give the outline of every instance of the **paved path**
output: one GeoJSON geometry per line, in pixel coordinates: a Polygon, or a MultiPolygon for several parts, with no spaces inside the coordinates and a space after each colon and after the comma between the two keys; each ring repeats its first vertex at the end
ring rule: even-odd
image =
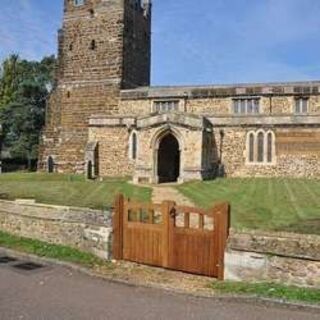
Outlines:
{"type": "Polygon", "coordinates": [[[319,320],[319,313],[294,310],[289,310],[283,307],[266,307],[252,304],[223,302],[212,299],[200,298],[174,294],[159,290],[134,287],[113,283],[96,278],[92,278],[86,275],[58,266],[51,266],[47,269],[31,273],[16,271],[8,266],[0,266],[0,320],[120,320],[124,319],[151,320],[155,319],[176,320],[201,319],[221,320],[319,320]]]}
{"type": "Polygon", "coordinates": [[[167,200],[176,202],[179,205],[181,205],[193,207],[195,206],[193,202],[189,199],[183,195],[175,188],[169,185],[163,185],[161,186],[156,186],[152,187],[152,202],[156,203],[160,203],[167,200]]]}

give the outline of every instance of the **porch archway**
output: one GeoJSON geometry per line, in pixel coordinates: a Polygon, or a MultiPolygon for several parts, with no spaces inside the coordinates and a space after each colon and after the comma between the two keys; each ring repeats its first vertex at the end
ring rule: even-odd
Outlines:
{"type": "Polygon", "coordinates": [[[176,137],[170,132],[165,135],[160,139],[157,157],[157,168],[158,182],[161,183],[177,182],[180,176],[181,165],[181,161],[180,148],[179,143],[176,137]]]}

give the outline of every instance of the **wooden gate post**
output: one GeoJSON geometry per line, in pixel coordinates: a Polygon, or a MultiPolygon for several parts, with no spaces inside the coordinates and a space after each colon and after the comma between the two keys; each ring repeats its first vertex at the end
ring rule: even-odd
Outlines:
{"type": "Polygon", "coordinates": [[[214,228],[214,248],[216,260],[215,263],[216,265],[217,275],[216,275],[219,280],[224,280],[224,258],[227,241],[229,236],[230,222],[230,203],[223,203],[215,206],[213,210],[214,228]]]}
{"type": "Polygon", "coordinates": [[[169,246],[173,244],[170,243],[170,230],[172,229],[172,225],[174,221],[171,215],[171,211],[172,211],[176,203],[168,201],[164,201],[161,206],[162,215],[163,219],[163,234],[162,261],[162,265],[165,269],[170,267],[170,262],[171,258],[170,255],[171,251],[169,246]]]}
{"type": "Polygon", "coordinates": [[[112,218],[113,231],[113,235],[112,252],[113,259],[120,260],[124,259],[123,258],[123,230],[124,208],[124,196],[120,193],[116,198],[114,206],[114,210],[112,218]]]}

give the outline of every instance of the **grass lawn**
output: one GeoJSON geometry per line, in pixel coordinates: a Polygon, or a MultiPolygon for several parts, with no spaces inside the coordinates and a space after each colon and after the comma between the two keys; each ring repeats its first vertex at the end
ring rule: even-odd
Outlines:
{"type": "Polygon", "coordinates": [[[9,199],[24,198],[32,198],[41,203],[94,208],[100,209],[111,205],[117,193],[123,193],[128,197],[142,201],[149,201],[151,197],[151,189],[134,186],[128,183],[127,179],[108,179],[102,182],[94,181],[87,181],[83,176],[73,175],[47,174],[39,173],[12,173],[0,175],[0,198],[8,196],[9,199]]]}
{"type": "Polygon", "coordinates": [[[320,235],[320,180],[268,178],[245,178],[232,178],[228,179],[218,179],[213,181],[203,182],[192,182],[179,186],[178,189],[186,196],[194,201],[199,207],[210,208],[214,203],[222,201],[229,201],[232,206],[232,226],[238,230],[247,229],[258,229],[316,234],[320,235]]]}

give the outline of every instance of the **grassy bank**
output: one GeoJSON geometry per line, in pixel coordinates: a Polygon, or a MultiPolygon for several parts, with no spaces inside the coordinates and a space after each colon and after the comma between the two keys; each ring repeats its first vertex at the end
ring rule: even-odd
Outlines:
{"type": "Polygon", "coordinates": [[[293,286],[287,286],[279,284],[271,283],[255,283],[233,282],[213,282],[211,288],[216,292],[222,294],[243,295],[260,297],[264,298],[279,299],[287,301],[298,302],[302,302],[314,304],[320,304],[320,289],[304,288],[293,286]]]}
{"type": "Polygon", "coordinates": [[[14,173],[0,175],[0,197],[9,199],[24,198],[32,198],[41,203],[95,208],[99,209],[112,204],[116,194],[123,193],[128,197],[142,201],[149,201],[151,194],[151,189],[139,187],[129,184],[127,180],[119,178],[111,179],[111,178],[101,182],[97,181],[87,181],[83,176],[75,175],[46,174],[40,173],[14,173]]]}
{"type": "Polygon", "coordinates": [[[301,233],[320,234],[320,180],[294,179],[275,179],[259,178],[251,179],[232,178],[228,179],[219,179],[207,182],[195,182],[187,183],[178,187],[183,194],[194,201],[198,206],[209,208],[215,203],[219,201],[227,201],[231,203],[232,207],[232,224],[234,228],[241,229],[259,229],[277,231],[285,231],[301,233]]]}
{"type": "Polygon", "coordinates": [[[0,231],[0,247],[11,249],[22,252],[48,258],[55,259],[62,261],[74,263],[88,267],[92,267],[97,265],[108,264],[103,260],[98,258],[92,254],[68,247],[60,245],[51,244],[44,242],[16,236],[0,231]]]}

